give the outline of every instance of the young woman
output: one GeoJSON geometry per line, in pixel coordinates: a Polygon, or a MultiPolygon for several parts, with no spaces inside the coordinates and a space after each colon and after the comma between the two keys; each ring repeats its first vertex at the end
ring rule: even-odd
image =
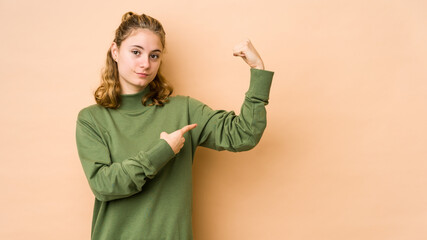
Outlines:
{"type": "Polygon", "coordinates": [[[160,70],[165,44],[165,33],[161,24],[155,19],[144,14],[140,15],[129,12],[122,16],[122,22],[116,31],[114,40],[107,54],[106,66],[103,71],[101,84],[95,92],[95,99],[97,103],[81,110],[77,118],[76,137],[79,156],[87,179],[95,197],[91,235],[91,239],[114,240],[122,239],[129,240],[187,240],[192,239],[192,169],[193,157],[197,146],[203,146],[217,150],[244,151],[253,148],[259,141],[266,126],[266,109],[273,72],[264,70],[263,62],[249,40],[243,41],[234,48],[234,56],[242,57],[251,68],[250,86],[241,109],[240,115],[220,110],[215,111],[204,104],[190,97],[180,96],[171,97],[172,89],[161,75],[160,70]]]}

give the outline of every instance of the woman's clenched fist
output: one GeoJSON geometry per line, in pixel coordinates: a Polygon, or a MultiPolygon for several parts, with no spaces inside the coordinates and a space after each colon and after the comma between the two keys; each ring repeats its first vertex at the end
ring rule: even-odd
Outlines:
{"type": "Polygon", "coordinates": [[[254,47],[249,39],[247,39],[237,44],[233,49],[233,55],[242,57],[243,60],[252,68],[254,68],[264,70],[264,64],[260,56],[254,47]]]}

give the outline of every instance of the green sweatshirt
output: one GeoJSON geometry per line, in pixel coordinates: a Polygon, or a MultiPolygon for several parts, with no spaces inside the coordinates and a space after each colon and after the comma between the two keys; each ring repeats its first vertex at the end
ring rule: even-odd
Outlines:
{"type": "Polygon", "coordinates": [[[250,85],[238,117],[233,111],[213,110],[206,105],[192,98],[184,96],[170,97],[170,101],[163,106],[144,106],[141,102],[142,97],[149,92],[149,87],[136,94],[121,95],[121,106],[117,109],[110,109],[97,105],[92,105],[81,110],[78,116],[76,130],[76,139],[79,156],[83,169],[95,198],[92,223],[91,240],[188,240],[193,239],[192,232],[192,168],[193,158],[197,145],[213,149],[237,152],[251,149],[258,143],[266,126],[266,111],[273,72],[263,70],[251,69],[250,85]],[[197,127],[184,135],[186,141],[179,153],[175,155],[168,143],[159,137],[162,131],[169,133],[193,123],[198,123],[197,127]]]}

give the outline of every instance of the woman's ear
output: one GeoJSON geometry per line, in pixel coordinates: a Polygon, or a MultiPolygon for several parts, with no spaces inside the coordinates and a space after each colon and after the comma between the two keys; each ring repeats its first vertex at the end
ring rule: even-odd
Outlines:
{"type": "Polygon", "coordinates": [[[115,61],[117,62],[118,58],[118,51],[119,53],[118,49],[117,44],[114,42],[113,41],[110,48],[111,56],[114,60],[115,61]]]}

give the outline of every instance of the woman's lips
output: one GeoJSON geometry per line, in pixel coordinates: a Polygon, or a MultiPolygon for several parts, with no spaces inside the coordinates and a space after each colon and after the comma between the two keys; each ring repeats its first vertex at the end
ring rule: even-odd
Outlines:
{"type": "Polygon", "coordinates": [[[144,73],[135,73],[140,77],[148,77],[149,75],[150,74],[144,73]]]}

